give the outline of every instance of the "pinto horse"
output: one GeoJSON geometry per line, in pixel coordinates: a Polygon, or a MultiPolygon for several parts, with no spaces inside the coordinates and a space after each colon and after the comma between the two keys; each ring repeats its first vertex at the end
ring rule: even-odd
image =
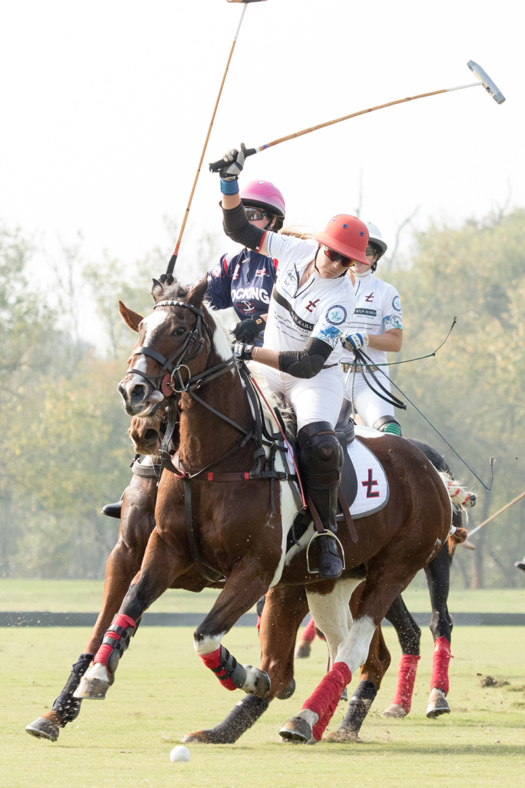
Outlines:
{"type": "MultiPolygon", "coordinates": [[[[320,739],[343,689],[357,668],[366,661],[372,637],[394,599],[434,556],[446,539],[451,526],[451,501],[442,479],[418,448],[393,436],[362,440],[383,464],[390,486],[390,499],[385,508],[357,523],[358,543],[354,544],[348,532],[340,535],[346,558],[346,570],[339,581],[326,583],[308,571],[304,549],[286,557],[286,538],[296,508],[290,485],[265,473],[252,408],[243,379],[233,359],[228,341],[203,303],[207,282],[203,281],[188,294],[182,287],[155,282],[152,293],[155,303],[153,314],[144,319],[121,304],[121,313],[128,325],[140,334],[131,356],[132,366],[118,387],[130,415],[152,416],[172,382],[180,392],[180,442],[173,473],[163,472],[158,491],[153,528],[140,569],[101,645],[74,695],[77,699],[105,697],[120,660],[146,608],[170,586],[197,591],[210,584],[210,576],[226,578],[220,595],[193,637],[197,653],[228,690],[239,688],[256,698],[271,699],[284,691],[291,681],[293,658],[286,670],[276,669],[285,650],[272,638],[272,606],[262,617],[261,640],[265,670],[240,666],[220,643],[230,628],[271,587],[273,598],[295,596],[297,587],[307,586],[308,603],[331,644],[333,666],[293,723],[286,738],[320,739]],[[353,621],[349,611],[350,595],[367,575],[353,621]],[[329,636],[330,621],[337,621],[338,637],[329,636]]],[[[283,479],[287,472],[281,458],[275,464],[283,479]]]]}

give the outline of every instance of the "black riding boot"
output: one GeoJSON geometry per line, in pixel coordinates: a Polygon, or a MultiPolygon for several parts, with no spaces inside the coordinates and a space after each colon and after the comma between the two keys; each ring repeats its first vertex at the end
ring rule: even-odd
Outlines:
{"type": "Polygon", "coordinates": [[[326,535],[319,536],[315,540],[318,556],[318,567],[320,576],[324,579],[331,580],[336,579],[342,574],[343,566],[336,540],[328,534],[337,532],[337,524],[335,519],[337,511],[337,488],[325,490],[308,489],[309,493],[324,526],[326,535]]]}
{"type": "Polygon", "coordinates": [[[337,492],[343,460],[343,451],[332,427],[328,422],[316,422],[303,427],[298,434],[298,443],[301,468],[305,478],[307,491],[310,496],[325,529],[324,535],[315,538],[319,560],[319,574],[324,579],[337,579],[342,573],[343,565],[339,552],[337,543],[330,533],[336,533],[337,492]]]}
{"type": "Polygon", "coordinates": [[[122,499],[118,503],[114,503],[105,505],[101,510],[104,515],[118,519],[122,518],[121,517],[122,505],[122,499]]]}

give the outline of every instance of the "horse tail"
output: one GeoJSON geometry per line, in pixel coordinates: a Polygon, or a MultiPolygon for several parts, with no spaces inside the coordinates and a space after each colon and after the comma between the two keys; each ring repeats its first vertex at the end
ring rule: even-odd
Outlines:
{"type": "Polygon", "coordinates": [[[454,554],[456,547],[466,541],[467,537],[467,533],[466,529],[462,527],[462,514],[464,513],[468,520],[468,514],[467,509],[473,507],[476,503],[476,496],[474,492],[468,490],[462,483],[455,479],[448,473],[440,471],[438,472],[444,484],[452,504],[452,518],[451,529],[448,539],[448,546],[450,557],[454,554]]]}

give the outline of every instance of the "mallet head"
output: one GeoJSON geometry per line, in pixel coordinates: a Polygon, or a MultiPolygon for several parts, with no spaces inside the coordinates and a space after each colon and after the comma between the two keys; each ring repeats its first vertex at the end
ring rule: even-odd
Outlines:
{"type": "Polygon", "coordinates": [[[482,83],[487,92],[491,95],[498,104],[502,104],[506,100],[504,96],[493,81],[487,74],[478,64],[471,60],[467,64],[469,68],[482,83]]]}

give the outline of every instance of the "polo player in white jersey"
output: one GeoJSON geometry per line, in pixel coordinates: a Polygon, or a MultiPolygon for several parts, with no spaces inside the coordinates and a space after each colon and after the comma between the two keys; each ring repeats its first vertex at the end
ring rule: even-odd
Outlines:
{"type": "MultiPolygon", "coordinates": [[[[353,271],[355,279],[354,290],[356,298],[356,306],[351,323],[352,330],[343,343],[344,348],[342,362],[343,370],[347,375],[343,406],[337,426],[345,425],[353,408],[365,425],[387,433],[402,435],[401,427],[394,415],[394,406],[385,400],[368,385],[366,377],[373,388],[377,388],[366,367],[351,367],[355,362],[354,351],[363,348],[373,365],[387,362],[387,352],[400,352],[403,338],[403,324],[401,302],[397,291],[392,285],[374,276],[378,261],[388,248],[383,240],[379,228],[371,222],[366,222],[370,237],[366,251],[367,264],[356,261],[353,271]]],[[[390,391],[390,383],[388,379],[388,367],[371,367],[383,387],[390,391]]]]}

